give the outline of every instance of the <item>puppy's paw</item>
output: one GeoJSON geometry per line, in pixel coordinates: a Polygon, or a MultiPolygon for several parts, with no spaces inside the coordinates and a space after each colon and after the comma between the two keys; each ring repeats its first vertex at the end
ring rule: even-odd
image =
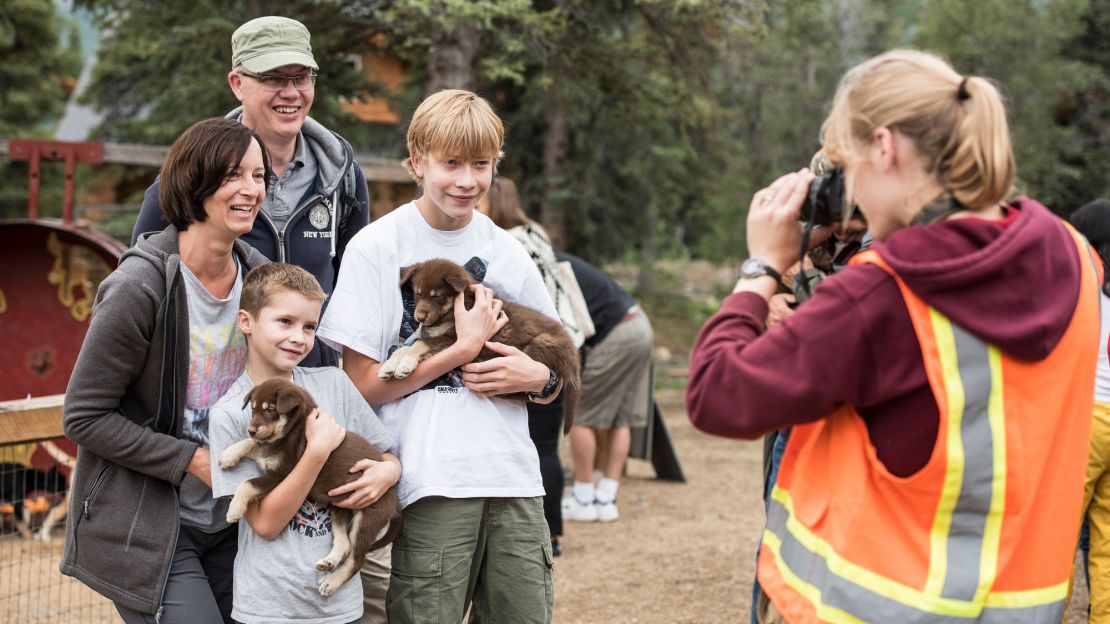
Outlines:
{"type": "Polygon", "coordinates": [[[333,571],[338,563],[338,558],[330,556],[328,556],[318,560],[315,564],[315,569],[322,571],[333,571]]]}
{"type": "Polygon", "coordinates": [[[338,590],[349,577],[341,578],[341,574],[337,572],[332,572],[323,578],[320,582],[318,588],[319,593],[325,598],[330,597],[338,590]]]}
{"type": "Polygon", "coordinates": [[[237,465],[240,461],[240,457],[230,449],[228,449],[219,457],[218,466],[222,469],[229,469],[237,465]]]}
{"type": "Polygon", "coordinates": [[[37,539],[44,542],[48,543],[52,541],[51,532],[52,531],[48,528],[43,527],[36,535],[37,539]]]}
{"type": "Polygon", "coordinates": [[[238,496],[234,496],[230,503],[226,517],[226,521],[229,523],[235,523],[244,515],[247,508],[247,503],[246,499],[238,496]]]}
{"type": "Polygon", "coordinates": [[[406,377],[414,371],[419,363],[419,357],[415,355],[407,355],[401,359],[393,375],[398,379],[402,379],[406,377]]]}

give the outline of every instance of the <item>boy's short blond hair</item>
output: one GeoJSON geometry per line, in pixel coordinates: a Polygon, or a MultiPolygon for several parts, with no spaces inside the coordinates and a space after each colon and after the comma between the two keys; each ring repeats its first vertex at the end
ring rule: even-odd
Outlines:
{"type": "Polygon", "coordinates": [[[504,124],[485,99],[472,92],[464,90],[444,90],[427,97],[419,106],[414,113],[407,132],[407,144],[409,155],[403,162],[403,166],[419,186],[423,180],[412,168],[412,158],[416,156],[424,157],[428,155],[455,158],[467,161],[493,157],[495,170],[501,159],[505,130],[504,124]]]}
{"type": "Polygon", "coordinates": [[[240,302],[240,309],[245,310],[253,317],[257,317],[262,309],[269,305],[275,293],[282,290],[294,292],[312,301],[323,302],[326,298],[326,294],[314,276],[302,267],[282,262],[271,262],[252,269],[244,278],[240,302]]]}

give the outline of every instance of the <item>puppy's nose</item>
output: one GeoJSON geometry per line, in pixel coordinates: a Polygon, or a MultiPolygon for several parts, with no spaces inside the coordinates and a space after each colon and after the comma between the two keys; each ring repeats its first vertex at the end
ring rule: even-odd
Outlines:
{"type": "Polygon", "coordinates": [[[249,426],[248,429],[248,434],[252,437],[256,436],[257,431],[257,427],[253,426],[249,426]]]}

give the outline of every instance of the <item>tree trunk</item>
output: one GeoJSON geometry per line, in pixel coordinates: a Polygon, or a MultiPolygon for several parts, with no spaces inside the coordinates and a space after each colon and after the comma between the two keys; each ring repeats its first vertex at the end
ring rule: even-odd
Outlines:
{"type": "MultiPolygon", "coordinates": [[[[554,97],[544,111],[545,123],[543,142],[543,176],[545,187],[540,209],[540,221],[551,239],[553,246],[559,249],[565,249],[565,244],[562,218],[551,199],[551,195],[559,186],[557,181],[561,179],[561,168],[567,151],[568,129],[565,105],[561,98],[554,97]]],[[[556,80],[549,89],[549,93],[558,93],[558,81],[556,80]]]]}
{"type": "Polygon", "coordinates": [[[640,268],[637,280],[637,294],[641,299],[652,291],[654,279],[654,267],[657,257],[657,250],[654,238],[654,233],[656,221],[655,208],[648,206],[644,216],[646,222],[641,235],[640,258],[640,268]]]}
{"type": "Polygon", "coordinates": [[[428,81],[426,87],[426,96],[444,89],[464,89],[474,91],[477,85],[476,64],[479,42],[479,32],[473,25],[459,22],[452,31],[438,31],[433,33],[431,51],[428,60],[428,81]]]}

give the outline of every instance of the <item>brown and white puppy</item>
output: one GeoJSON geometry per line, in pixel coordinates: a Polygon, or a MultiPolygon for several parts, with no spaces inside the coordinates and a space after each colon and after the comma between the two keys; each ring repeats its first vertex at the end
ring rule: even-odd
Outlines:
{"type": "MultiPolygon", "coordinates": [[[[421,361],[451,346],[457,339],[454,318],[454,299],[462,291],[467,309],[474,305],[473,277],[461,266],[449,260],[433,259],[406,268],[401,275],[401,283],[411,280],[415,304],[414,317],[421,325],[420,339],[410,346],[401,346],[380,366],[378,375],[380,379],[403,378],[410,374],[421,361]]],[[[563,386],[564,434],[571,428],[579,396],[580,382],[580,363],[578,351],[570,336],[559,322],[533,309],[506,301],[502,308],[510,321],[489,340],[518,348],[534,360],[543,363],[556,373],[563,386]]],[[[484,347],[475,361],[485,361],[501,355],[484,347]]],[[[510,396],[525,399],[523,392],[510,396]]]]}
{"type": "MultiPolygon", "coordinates": [[[[361,436],[348,431],[339,446],[330,453],[307,497],[314,502],[332,505],[333,546],[329,554],[315,564],[316,569],[331,572],[319,582],[319,593],[328,598],[359,570],[366,554],[393,542],[401,529],[401,510],[394,486],[378,500],[362,510],[352,510],[333,505],[347,496],[332,497],[328,492],[360,477],[361,473],[347,472],[355,463],[364,458],[381,461],[383,455],[361,436]],[[379,540],[374,539],[388,524],[388,530],[379,540]]],[[[249,437],[228,447],[219,458],[219,467],[226,469],[236,465],[244,457],[253,459],[265,474],[239,484],[229,507],[226,521],[235,522],[242,517],[250,503],[263,497],[276,487],[294,468],[306,449],[305,419],[317,405],[306,391],[286,380],[272,378],[253,388],[245,398],[244,406],[252,404],[252,419],[248,428],[249,437]]]]}

